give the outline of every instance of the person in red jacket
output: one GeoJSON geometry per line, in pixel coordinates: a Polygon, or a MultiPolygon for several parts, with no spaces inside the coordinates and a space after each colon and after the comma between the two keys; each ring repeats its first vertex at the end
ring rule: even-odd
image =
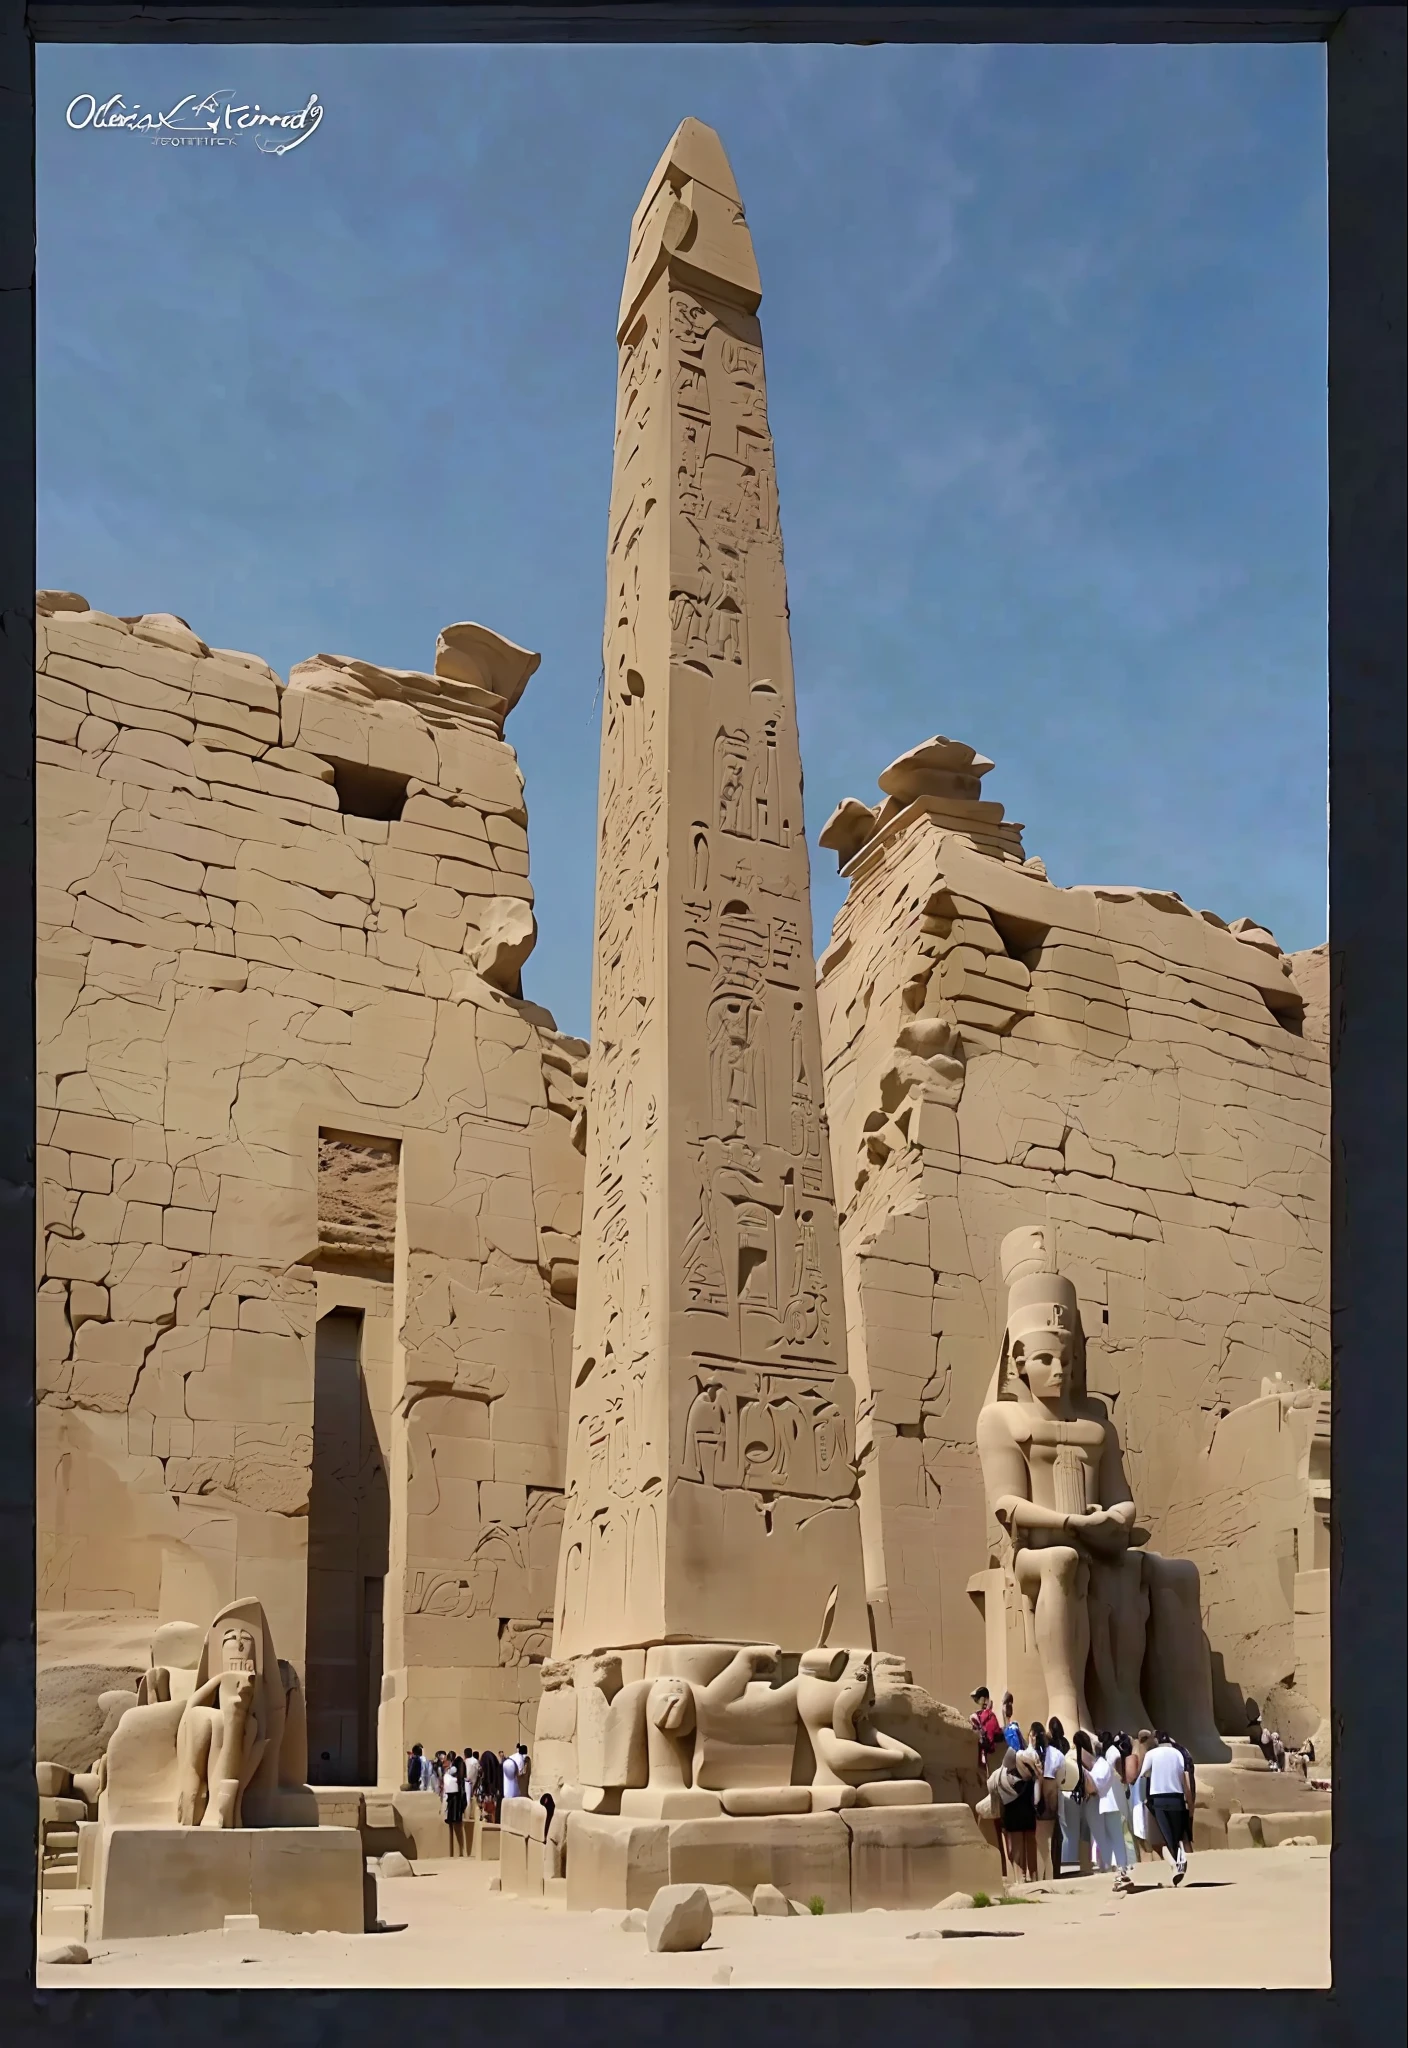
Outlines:
{"type": "Polygon", "coordinates": [[[1004,1742],[1002,1727],[992,1707],[991,1696],[986,1686],[979,1685],[971,1695],[976,1708],[969,1721],[979,1738],[979,1767],[985,1779],[989,1768],[989,1758],[1004,1742]]]}

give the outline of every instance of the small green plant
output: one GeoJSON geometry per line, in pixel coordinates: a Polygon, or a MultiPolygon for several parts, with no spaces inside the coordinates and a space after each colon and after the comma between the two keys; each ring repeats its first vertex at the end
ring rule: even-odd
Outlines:
{"type": "Polygon", "coordinates": [[[1031,1906],[1039,1904],[1039,1900],[1028,1897],[1008,1895],[1004,1894],[998,1897],[995,1903],[1000,1907],[1023,1906],[1031,1906]]]}
{"type": "Polygon", "coordinates": [[[821,1896],[817,1895],[810,1898],[808,1902],[808,1910],[814,1916],[822,1916],[825,1911],[825,1901],[821,1896]]]}
{"type": "Polygon", "coordinates": [[[972,1894],[972,1903],[975,1908],[983,1908],[990,1907],[993,1903],[990,1895],[983,1891],[977,1891],[972,1894]]]}

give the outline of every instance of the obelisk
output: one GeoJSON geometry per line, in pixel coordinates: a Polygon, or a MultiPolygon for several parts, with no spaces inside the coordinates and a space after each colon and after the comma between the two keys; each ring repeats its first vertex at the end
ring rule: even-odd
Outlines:
{"type": "Polygon", "coordinates": [[[832,1642],[868,1643],[839,1239],[826,1136],[793,676],[774,460],[763,373],[757,266],[737,187],[717,134],[687,119],[662,157],[634,217],[618,327],[618,404],[610,516],[586,1183],[555,1637],[557,1657],[667,1643],[815,1644],[834,1590],[832,1642]]]}

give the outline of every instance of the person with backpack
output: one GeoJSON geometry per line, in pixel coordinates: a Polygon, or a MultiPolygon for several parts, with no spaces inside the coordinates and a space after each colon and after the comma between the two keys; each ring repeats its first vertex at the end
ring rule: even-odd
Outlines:
{"type": "Polygon", "coordinates": [[[1037,1803],[1040,1783],[1040,1764],[1030,1751],[1016,1752],[1005,1744],[1000,1744],[1001,1759],[988,1779],[992,1816],[1000,1832],[1006,1872],[1025,1882],[1035,1879],[1037,1871],[1036,1850],[1037,1803]]]}

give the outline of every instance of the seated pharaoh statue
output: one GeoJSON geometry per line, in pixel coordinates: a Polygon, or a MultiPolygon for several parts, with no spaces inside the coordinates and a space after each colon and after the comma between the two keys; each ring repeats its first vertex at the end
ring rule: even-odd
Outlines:
{"type": "Polygon", "coordinates": [[[1067,1729],[1166,1727],[1201,1762],[1224,1762],[1230,1754],[1215,1728],[1209,1651],[1202,1630],[1198,1570],[1190,1561],[1165,1559],[1147,1550],[1148,1532],[1138,1527],[1118,1434],[1105,1403],[1087,1392],[1084,1335],[1074,1286],[1056,1270],[1049,1229],[1039,1225],[1008,1233],[1000,1255],[1009,1304],[1001,1358],[976,1428],[987,1504],[1004,1536],[1002,1567],[1032,1628],[1045,1694],[1045,1715],[1059,1717],[1067,1729]]]}
{"type": "Polygon", "coordinates": [[[108,1749],[98,1818],[106,1824],[224,1828],[317,1820],[311,1794],[298,1803],[306,1775],[306,1730],[301,1689],[293,1668],[277,1659],[267,1619],[259,1602],[242,1598],[227,1605],[203,1631],[188,1623],[169,1624],[157,1632],[152,1667],[138,1683],[138,1704],[122,1715],[108,1749]]]}

